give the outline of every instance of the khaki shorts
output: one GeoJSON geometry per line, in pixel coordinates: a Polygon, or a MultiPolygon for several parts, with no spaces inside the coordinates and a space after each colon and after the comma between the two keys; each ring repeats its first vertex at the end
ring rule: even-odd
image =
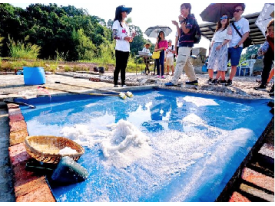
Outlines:
{"type": "Polygon", "coordinates": [[[168,57],[166,58],[166,62],[167,66],[173,66],[174,64],[174,57],[172,56],[173,57],[168,57]]]}

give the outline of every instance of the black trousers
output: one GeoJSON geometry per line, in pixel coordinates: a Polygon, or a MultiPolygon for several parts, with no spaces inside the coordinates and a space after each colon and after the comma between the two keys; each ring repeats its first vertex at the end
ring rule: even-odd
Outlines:
{"type": "Polygon", "coordinates": [[[124,52],[116,50],[115,49],[116,65],[114,73],[114,85],[117,85],[118,83],[118,77],[120,71],[121,73],[121,85],[125,85],[125,74],[128,60],[129,56],[129,52],[124,52]]]}
{"type": "Polygon", "coordinates": [[[262,78],[262,83],[260,84],[265,85],[266,85],[269,75],[270,72],[273,64],[274,57],[274,53],[271,47],[269,47],[268,51],[265,53],[263,61],[264,66],[261,78],[262,78]]]}
{"type": "Polygon", "coordinates": [[[154,64],[154,76],[156,74],[155,70],[157,70],[157,75],[159,75],[159,59],[155,59],[154,64]]]}
{"type": "Polygon", "coordinates": [[[164,51],[161,51],[160,54],[160,58],[158,60],[160,61],[157,61],[157,66],[158,70],[157,71],[157,75],[159,75],[163,76],[164,74],[164,61],[165,55],[164,51]]]}

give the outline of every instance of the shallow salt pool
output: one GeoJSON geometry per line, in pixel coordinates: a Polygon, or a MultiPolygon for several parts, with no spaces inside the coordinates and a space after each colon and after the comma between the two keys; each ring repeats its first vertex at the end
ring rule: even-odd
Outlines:
{"type": "Polygon", "coordinates": [[[272,117],[267,106],[268,100],[242,100],[164,90],[147,90],[133,93],[135,97],[122,100],[117,97],[92,97],[79,95],[62,97],[46,97],[28,101],[28,103],[36,105],[36,109],[21,107],[22,112],[28,127],[29,135],[47,135],[64,136],[72,139],[83,145],[86,153],[77,161],[89,171],[89,178],[83,182],[66,186],[52,186],[52,191],[57,201],[81,202],[86,201],[106,201],[110,202],[119,201],[127,202],[151,201],[215,201],[240,164],[244,159],[264,130],[272,117]]]}

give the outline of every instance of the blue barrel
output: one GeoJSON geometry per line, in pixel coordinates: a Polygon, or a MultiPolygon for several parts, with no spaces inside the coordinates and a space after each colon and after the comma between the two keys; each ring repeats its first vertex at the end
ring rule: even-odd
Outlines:
{"type": "Polygon", "coordinates": [[[43,67],[23,67],[23,72],[25,85],[36,85],[45,84],[46,82],[45,74],[44,69],[43,67]]]}
{"type": "Polygon", "coordinates": [[[207,67],[207,65],[205,63],[202,67],[202,72],[208,72],[207,67]]]}

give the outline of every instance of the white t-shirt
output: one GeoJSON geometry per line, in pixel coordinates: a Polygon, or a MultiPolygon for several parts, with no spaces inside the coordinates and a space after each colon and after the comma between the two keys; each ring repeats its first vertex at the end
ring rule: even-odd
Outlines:
{"type": "MultiPolygon", "coordinates": [[[[242,17],[239,21],[235,22],[234,23],[235,27],[237,28],[241,35],[243,35],[247,32],[250,32],[249,25],[249,21],[246,19],[242,17]]],[[[233,26],[232,23],[230,24],[232,31],[232,39],[229,43],[229,47],[233,47],[237,45],[241,39],[240,35],[237,32],[233,26]]],[[[243,47],[243,44],[241,44],[240,47],[243,47]]]]}
{"type": "Polygon", "coordinates": [[[230,40],[232,39],[232,35],[228,34],[228,28],[224,30],[219,30],[216,32],[215,33],[213,37],[213,40],[211,41],[218,42],[224,42],[224,40],[230,40]]]}
{"type": "Polygon", "coordinates": [[[114,29],[118,31],[117,34],[117,36],[121,37],[121,39],[116,39],[116,45],[115,50],[126,52],[130,52],[130,43],[127,41],[122,39],[127,36],[130,36],[130,31],[128,26],[125,22],[121,22],[121,24],[120,26],[120,22],[117,20],[115,21],[114,22],[112,28],[113,31],[114,29]],[[121,26],[122,25],[122,28],[121,26]]]}
{"type": "MultiPolygon", "coordinates": [[[[175,55],[173,53],[169,51],[169,52],[166,53],[166,57],[169,58],[169,57],[173,57],[175,55]]],[[[169,48],[169,45],[167,50],[173,50],[174,52],[175,48],[176,47],[170,46],[169,48]],[[173,48],[172,49],[172,47],[173,47],[173,48]]]]}
{"type": "Polygon", "coordinates": [[[142,51],[143,52],[150,53],[150,50],[145,47],[144,47],[142,51]]]}

